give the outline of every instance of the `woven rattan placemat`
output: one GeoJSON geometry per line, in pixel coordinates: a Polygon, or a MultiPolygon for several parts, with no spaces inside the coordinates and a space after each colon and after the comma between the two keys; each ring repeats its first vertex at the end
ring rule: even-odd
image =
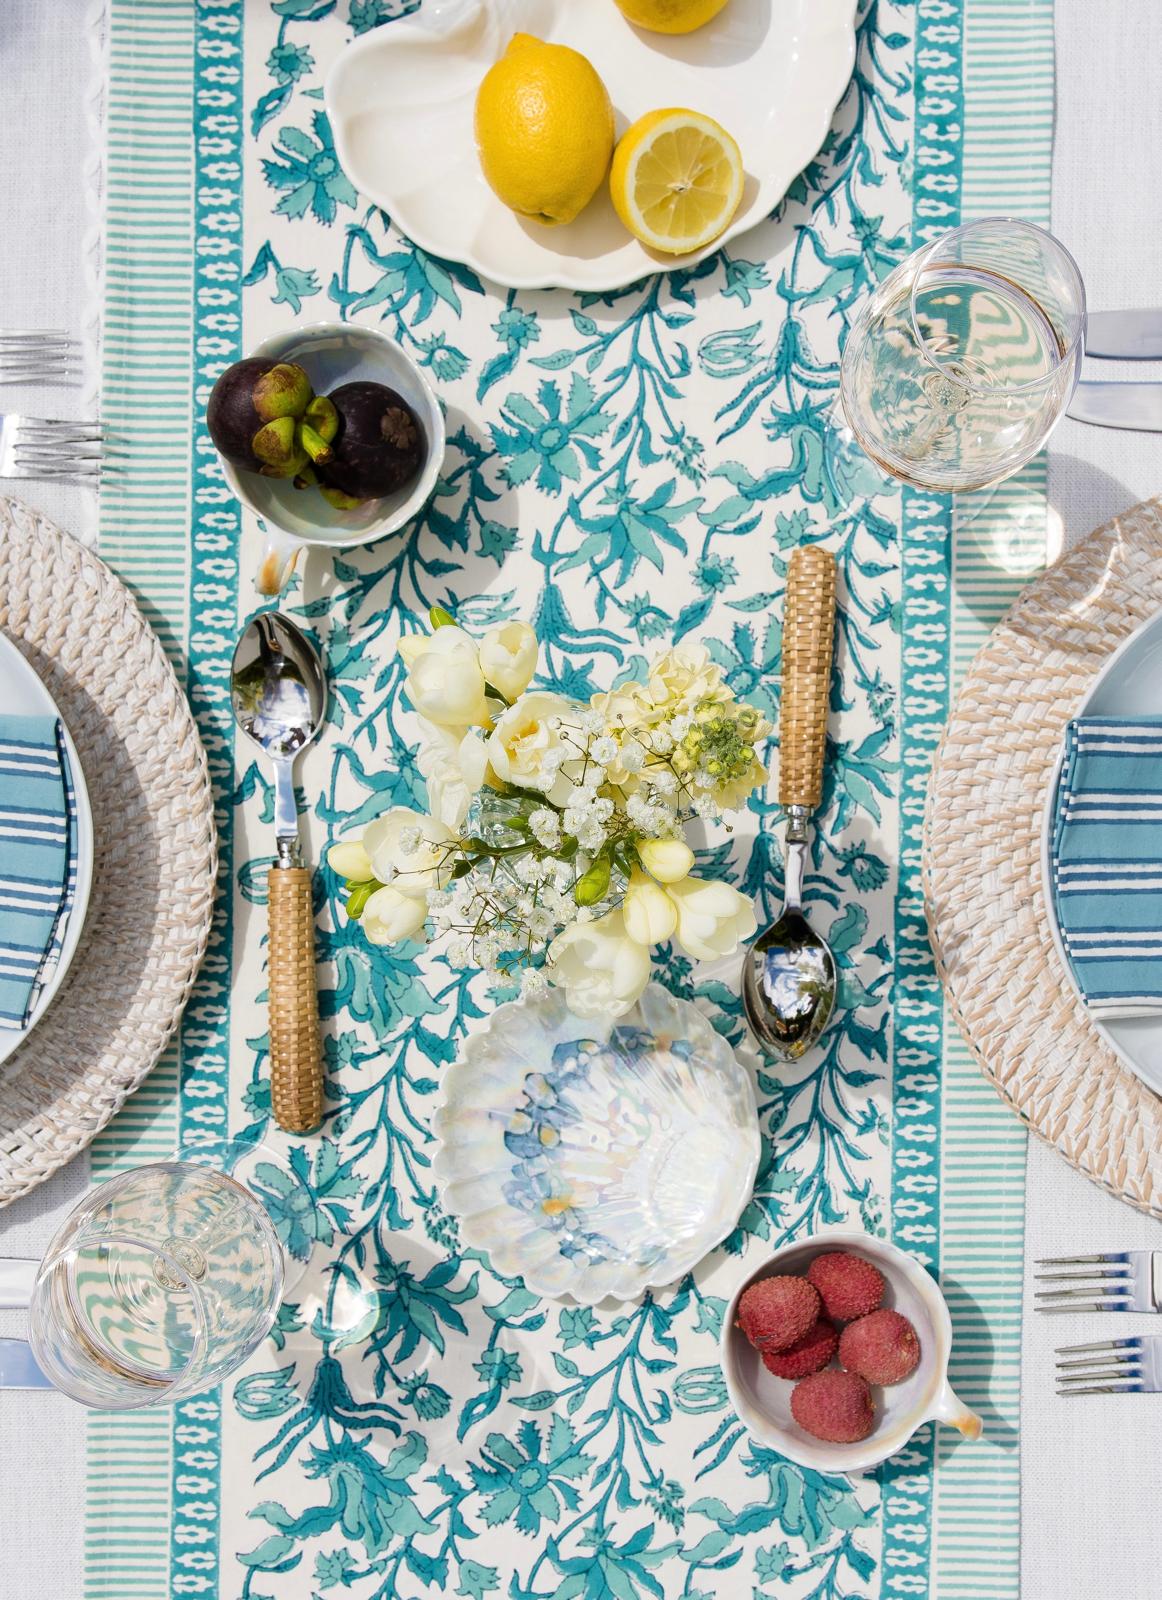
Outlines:
{"type": "Polygon", "coordinates": [[[211,790],[204,753],[188,704],[158,640],[126,588],[96,556],[28,507],[0,497],[0,627],[30,662],[54,698],[77,746],[91,802],[95,835],[93,885],[83,936],[67,976],[44,1017],[0,1070],[0,1207],[28,1191],[85,1147],[153,1068],[184,1007],[209,937],[217,861],[211,790]]]}
{"type": "Polygon", "coordinates": [[[1089,1022],[1054,949],[1043,895],[1040,853],[1043,804],[1066,724],[1111,652],[1162,605],[1162,498],[1143,503],[1101,528],[1026,590],[977,654],[965,679],[934,765],[928,796],[924,845],[924,879],[930,938],[953,1012],[984,1073],[1027,1124],[1091,1179],[1140,1208],[1162,1216],[1162,1100],[1124,1067],[1089,1022]]]}

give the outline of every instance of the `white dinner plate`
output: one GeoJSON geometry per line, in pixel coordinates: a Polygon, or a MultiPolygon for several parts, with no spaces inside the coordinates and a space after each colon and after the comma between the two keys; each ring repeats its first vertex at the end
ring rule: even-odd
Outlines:
{"type": "Polygon", "coordinates": [[[75,796],[77,836],[77,874],[76,887],[60,958],[52,978],[46,985],[26,1027],[20,1032],[0,1029],[0,1063],[7,1059],[27,1038],[48,1007],[67,973],[81,936],[90,893],[94,854],[91,810],[80,760],[68,730],[53,699],[23,655],[5,635],[0,632],[0,703],[6,714],[27,715],[52,715],[61,719],[71,769],[75,796]]]}
{"type": "Polygon", "coordinates": [[[768,216],[822,145],[855,59],[855,0],[732,0],[712,22],[688,36],[670,36],[639,30],[628,23],[612,0],[425,0],[419,12],[364,34],[338,57],[326,80],[325,97],[340,162],[353,183],[425,251],[466,264],[501,285],[607,291],[667,268],[691,265],[768,216]],[[576,221],[555,228],[519,218],[496,198],[482,176],[473,133],[474,102],[481,79],[518,31],[571,46],[589,57],[611,94],[619,133],[649,110],[673,106],[698,110],[720,121],[740,144],[747,177],[741,208],[723,235],[709,247],[682,257],[659,256],[628,235],[614,211],[605,185],[576,221]]]}
{"type": "MultiPolygon", "coordinates": [[[[1072,716],[1142,717],[1162,716],[1162,612],[1142,624],[1111,657],[1072,716]]],[[[1156,1092],[1162,1094],[1162,1016],[1090,1021],[1098,1034],[1105,1040],[1131,1072],[1156,1092]]],[[[1084,1002],[1065,953],[1052,886],[1051,849],[1056,812],[1056,800],[1064,751],[1061,747],[1047,794],[1042,826],[1042,878],[1049,923],[1057,952],[1079,996],[1084,1002]]]]}

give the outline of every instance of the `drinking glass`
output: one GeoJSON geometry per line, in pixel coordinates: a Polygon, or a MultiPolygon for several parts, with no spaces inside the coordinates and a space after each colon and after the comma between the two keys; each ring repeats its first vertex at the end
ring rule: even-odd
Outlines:
{"type": "Polygon", "coordinates": [[[1085,292],[1079,270],[1067,250],[1044,229],[1017,219],[991,218],[961,226],[912,255],[882,282],[848,335],[841,364],[841,401],[849,426],[863,449],[881,468],[908,483],[941,493],[987,488],[1016,472],[1040,450],[1070,401],[1080,372],[1085,322],[1085,292]]]}
{"type": "Polygon", "coordinates": [[[85,1405],[108,1410],[126,1410],[176,1400],[218,1384],[249,1357],[275,1324],[285,1276],[282,1250],[266,1210],[246,1188],[220,1171],[181,1160],[140,1167],[96,1186],[75,1208],[50,1246],[36,1275],[30,1303],[29,1341],[38,1364],[54,1385],[85,1405]]]}

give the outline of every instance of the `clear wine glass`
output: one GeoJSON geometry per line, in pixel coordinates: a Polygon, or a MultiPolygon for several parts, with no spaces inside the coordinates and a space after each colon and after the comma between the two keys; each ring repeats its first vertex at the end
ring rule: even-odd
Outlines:
{"type": "Polygon", "coordinates": [[[991,218],[963,225],[910,256],[881,283],[847,337],[841,364],[841,402],[848,424],[862,448],[882,469],[910,484],[942,493],[985,489],[1012,475],[1040,450],[1071,399],[1080,372],[1085,328],[1085,290],[1077,264],[1057,239],[1032,223],[1006,218],[991,218]]]}
{"type": "Polygon", "coordinates": [[[36,1274],[30,1304],[29,1341],[38,1364],[53,1384],[80,1402],[99,1409],[126,1410],[176,1400],[217,1385],[252,1354],[275,1323],[284,1287],[283,1252],[265,1207],[235,1179],[213,1168],[179,1160],[139,1167],[96,1186],[75,1208],[50,1246],[36,1274]]]}

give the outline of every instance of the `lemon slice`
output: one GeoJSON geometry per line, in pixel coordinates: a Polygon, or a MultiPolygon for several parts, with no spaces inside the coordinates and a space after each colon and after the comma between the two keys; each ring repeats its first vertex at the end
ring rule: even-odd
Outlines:
{"type": "Polygon", "coordinates": [[[610,173],[611,196],[617,213],[631,233],[650,248],[670,254],[685,254],[709,244],[723,232],[742,203],[744,172],[740,148],[728,132],[712,118],[695,111],[673,108],[646,113],[626,131],[616,148],[610,173]]]}

